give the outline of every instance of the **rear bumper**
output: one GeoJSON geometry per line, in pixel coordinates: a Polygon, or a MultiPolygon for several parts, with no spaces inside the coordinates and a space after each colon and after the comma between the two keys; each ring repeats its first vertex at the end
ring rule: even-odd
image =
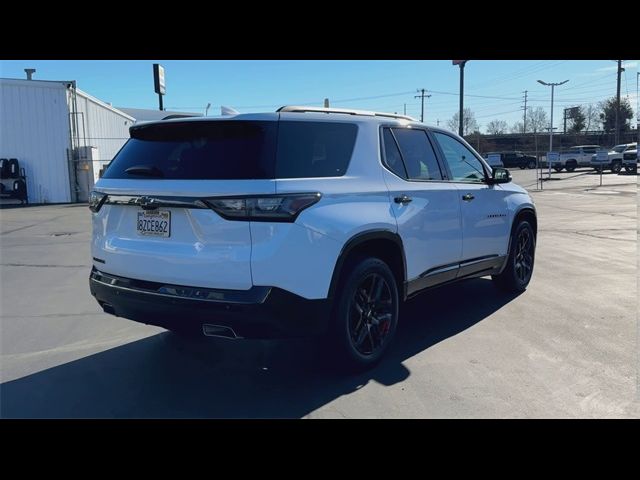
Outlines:
{"type": "Polygon", "coordinates": [[[138,322],[168,328],[202,333],[202,324],[211,324],[231,328],[239,338],[274,338],[303,337],[323,334],[327,330],[331,304],[327,299],[309,300],[276,287],[263,287],[255,286],[248,290],[225,290],[169,285],[126,278],[108,274],[92,268],[89,281],[91,293],[106,312],[138,322]]]}

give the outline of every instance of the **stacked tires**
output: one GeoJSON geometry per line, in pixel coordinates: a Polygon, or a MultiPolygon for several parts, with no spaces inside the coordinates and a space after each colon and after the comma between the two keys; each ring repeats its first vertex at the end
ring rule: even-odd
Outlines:
{"type": "Polygon", "coordinates": [[[2,182],[1,193],[7,196],[13,197],[23,201],[27,201],[27,190],[24,175],[21,175],[18,159],[14,158],[2,158],[0,161],[0,180],[13,180],[9,182],[2,182]]]}

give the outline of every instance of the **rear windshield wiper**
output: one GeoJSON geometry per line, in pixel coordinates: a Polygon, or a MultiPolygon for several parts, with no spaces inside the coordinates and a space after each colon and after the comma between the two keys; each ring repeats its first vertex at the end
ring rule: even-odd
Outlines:
{"type": "Polygon", "coordinates": [[[125,169],[125,173],[133,175],[140,175],[154,177],[164,177],[163,172],[156,167],[151,165],[136,165],[125,169]]]}

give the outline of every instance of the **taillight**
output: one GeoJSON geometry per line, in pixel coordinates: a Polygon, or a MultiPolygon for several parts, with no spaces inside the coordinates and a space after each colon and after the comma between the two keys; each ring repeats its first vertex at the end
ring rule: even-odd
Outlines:
{"type": "Polygon", "coordinates": [[[104,203],[107,197],[107,195],[103,193],[95,191],[92,191],[89,196],[89,208],[93,213],[98,212],[104,203]]]}
{"type": "Polygon", "coordinates": [[[319,201],[321,197],[321,193],[304,193],[302,194],[291,194],[256,196],[230,197],[202,199],[208,206],[222,217],[229,220],[245,220],[279,222],[294,222],[300,212],[319,201]]]}

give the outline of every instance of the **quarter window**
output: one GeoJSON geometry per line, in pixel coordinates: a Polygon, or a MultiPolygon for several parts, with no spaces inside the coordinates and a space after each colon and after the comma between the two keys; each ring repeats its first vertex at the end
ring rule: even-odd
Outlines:
{"type": "Polygon", "coordinates": [[[387,167],[395,174],[402,178],[407,179],[407,175],[400,152],[390,129],[386,128],[383,131],[383,136],[385,160],[387,167]]]}
{"type": "Polygon", "coordinates": [[[452,175],[454,181],[459,181],[481,183],[485,181],[485,174],[483,165],[471,151],[463,144],[451,136],[438,132],[434,132],[437,141],[441,148],[452,175]]]}

